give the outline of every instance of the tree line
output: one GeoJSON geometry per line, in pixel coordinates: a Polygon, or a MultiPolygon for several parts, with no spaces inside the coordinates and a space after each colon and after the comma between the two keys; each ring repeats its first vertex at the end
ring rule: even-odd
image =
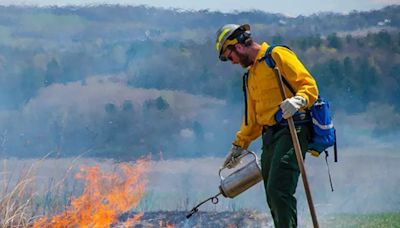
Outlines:
{"type": "MultiPolygon", "coordinates": [[[[7,139],[0,149],[3,155],[42,156],[51,151],[58,156],[66,156],[84,153],[91,156],[110,157],[124,159],[132,157],[132,150],[138,156],[150,153],[164,153],[171,157],[213,155],[224,154],[234,132],[239,127],[243,97],[241,88],[243,69],[219,62],[214,47],[214,33],[220,24],[204,25],[201,20],[210,16],[217,18],[225,17],[225,14],[209,12],[183,12],[173,16],[173,11],[143,8],[132,8],[99,6],[92,8],[79,8],[74,11],[68,8],[52,8],[48,9],[0,7],[0,42],[0,120],[3,126],[1,139],[7,139]],[[77,99],[76,103],[67,103],[68,97],[91,96],[97,93],[96,105],[77,99]],[[123,93],[102,97],[99,95],[116,90],[117,85],[128,94],[123,93]],[[170,27],[168,23],[182,17],[192,18],[170,27]],[[145,13],[162,17],[163,21],[141,15],[145,13]],[[10,12],[22,12],[21,17],[10,16],[10,12]],[[144,22],[149,22],[149,28],[140,29],[144,22]],[[191,97],[188,101],[182,102],[184,96],[191,97]],[[127,17],[116,17],[117,12],[127,17]],[[103,33],[101,26],[110,33],[103,33]],[[59,22],[60,30],[56,28],[59,22]]],[[[272,44],[285,44],[295,51],[308,69],[317,80],[321,94],[328,98],[334,111],[343,111],[350,114],[363,113],[381,107],[388,113],[397,113],[400,109],[400,36],[398,21],[400,7],[394,6],[380,10],[368,12],[354,12],[348,15],[324,14],[307,17],[288,18],[280,15],[255,12],[227,14],[231,22],[248,22],[254,25],[254,39],[272,44]],[[261,23],[264,19],[272,23],[261,23]],[[321,28],[330,24],[329,29],[321,28]]],[[[389,133],[398,130],[393,121],[399,121],[400,117],[382,118],[378,117],[382,127],[376,130],[381,134],[389,133]]]]}

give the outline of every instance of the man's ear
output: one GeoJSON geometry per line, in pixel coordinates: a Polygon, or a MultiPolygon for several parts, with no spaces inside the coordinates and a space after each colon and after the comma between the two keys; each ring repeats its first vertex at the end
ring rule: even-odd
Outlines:
{"type": "Polygon", "coordinates": [[[243,53],[245,48],[243,44],[239,43],[237,43],[236,45],[235,43],[235,48],[237,52],[242,54],[243,53]]]}

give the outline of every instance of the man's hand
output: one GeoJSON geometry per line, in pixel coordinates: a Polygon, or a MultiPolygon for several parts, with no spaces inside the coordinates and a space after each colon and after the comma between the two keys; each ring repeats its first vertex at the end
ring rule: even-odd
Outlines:
{"type": "Polygon", "coordinates": [[[295,97],[288,98],[283,101],[280,105],[280,107],[282,110],[282,115],[284,119],[287,119],[291,117],[301,108],[305,106],[306,106],[307,102],[306,99],[300,96],[293,96],[295,97]]]}
{"type": "Polygon", "coordinates": [[[227,167],[229,169],[236,167],[240,162],[240,159],[237,158],[244,152],[244,149],[238,146],[234,145],[232,145],[232,147],[226,157],[224,162],[223,167],[227,167]]]}

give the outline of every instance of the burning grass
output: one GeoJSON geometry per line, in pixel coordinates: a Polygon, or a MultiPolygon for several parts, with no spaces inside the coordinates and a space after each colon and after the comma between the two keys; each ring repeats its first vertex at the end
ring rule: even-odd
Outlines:
{"type": "MultiPolygon", "coordinates": [[[[40,187],[35,188],[37,177],[34,173],[40,165],[40,160],[23,169],[16,181],[11,176],[12,172],[7,171],[7,161],[3,160],[3,181],[4,187],[1,193],[0,210],[0,227],[25,227],[29,226],[38,227],[110,227],[111,224],[118,223],[118,216],[123,213],[136,207],[143,196],[147,179],[145,174],[147,170],[148,159],[142,159],[132,163],[124,163],[116,164],[111,171],[102,171],[99,166],[89,166],[83,167],[75,174],[75,178],[79,181],[83,182],[83,192],[78,196],[73,196],[62,191],[56,191],[56,188],[62,186],[60,183],[67,181],[66,175],[58,181],[53,183],[49,190],[42,195],[37,192],[40,187]],[[64,197],[64,204],[54,203],[60,197],[64,197]],[[49,194],[52,190],[62,194],[49,194]],[[40,216],[41,213],[46,216],[40,216]]],[[[135,222],[139,220],[142,214],[138,213],[126,220],[123,226],[128,227],[133,226],[135,222]]],[[[67,173],[72,169],[69,166],[67,173]]]]}
{"type": "MultiPolygon", "coordinates": [[[[103,162],[81,161],[76,160],[43,159],[45,160],[27,161],[3,161],[7,163],[13,163],[11,171],[3,171],[8,174],[20,175],[15,182],[11,176],[3,175],[3,182],[7,184],[8,193],[3,192],[1,206],[5,210],[1,211],[1,227],[133,227],[228,227],[257,226],[256,224],[267,224],[265,213],[261,214],[254,211],[245,211],[241,210],[233,212],[201,211],[190,219],[186,219],[187,210],[175,211],[144,211],[139,207],[139,203],[144,196],[149,164],[158,165],[146,160],[140,160],[134,163],[121,163],[117,164],[107,161],[103,162]],[[48,180],[43,179],[41,169],[45,168],[48,180]],[[87,165],[82,167],[82,163],[87,165]]],[[[185,202],[186,206],[192,206],[192,202],[185,202]]],[[[7,169],[8,165],[3,165],[3,170],[7,169]]],[[[177,195],[175,200],[182,196],[177,195]]],[[[198,198],[193,199],[196,203],[198,198]]]]}
{"type": "MultiPolygon", "coordinates": [[[[144,194],[144,188],[147,181],[144,175],[146,168],[146,160],[138,160],[134,166],[124,162],[117,167],[121,170],[116,170],[116,172],[106,173],[101,172],[98,166],[82,168],[80,172],[76,176],[77,179],[83,179],[85,184],[83,194],[76,198],[73,198],[69,207],[59,215],[52,217],[42,218],[35,222],[33,228],[50,227],[108,227],[112,224],[118,221],[118,215],[132,208],[135,208],[144,194]],[[118,172],[122,170],[122,174],[118,172]]],[[[138,214],[128,220],[126,225],[130,226],[136,221],[140,219],[141,214],[138,214]]]]}
{"type": "MultiPolygon", "coordinates": [[[[139,169],[140,163],[116,163],[111,160],[77,159],[68,159],[18,160],[10,159],[0,161],[0,227],[83,227],[235,227],[272,227],[272,222],[265,204],[264,194],[262,186],[257,186],[232,200],[221,198],[218,205],[206,204],[201,207],[199,212],[186,220],[186,215],[193,206],[216,192],[219,181],[216,171],[222,161],[213,158],[155,161],[143,161],[143,169],[139,169]],[[86,218],[92,221],[84,223],[86,218]],[[128,199],[122,196],[128,194],[128,199]],[[115,202],[122,202],[118,206],[115,202]]],[[[325,166],[320,167],[315,164],[316,160],[309,159],[307,163],[314,162],[310,168],[310,180],[320,189],[314,192],[318,217],[321,227],[398,227],[400,217],[398,213],[374,214],[374,211],[398,211],[397,201],[398,175],[386,181],[383,177],[396,172],[399,158],[388,159],[372,157],[380,172],[371,171],[372,166],[360,166],[356,177],[347,164],[370,164],[367,156],[355,159],[348,158],[342,161],[343,167],[335,171],[335,192],[330,192],[325,173],[320,171],[325,166]],[[382,189],[390,193],[383,194],[373,189],[382,189]],[[375,175],[373,181],[367,181],[371,179],[371,174],[375,175]]],[[[299,227],[312,227],[305,200],[299,187],[299,227]]]]}

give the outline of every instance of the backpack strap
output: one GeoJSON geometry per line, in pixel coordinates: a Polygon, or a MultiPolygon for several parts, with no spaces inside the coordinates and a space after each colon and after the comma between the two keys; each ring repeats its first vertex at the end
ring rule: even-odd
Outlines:
{"type": "Polygon", "coordinates": [[[335,139],[334,146],[334,162],[338,162],[337,151],[337,145],[336,141],[337,143],[336,136],[336,130],[334,127],[334,141],[335,139]]]}
{"type": "MultiPolygon", "coordinates": [[[[276,64],[272,56],[272,51],[275,47],[279,46],[284,47],[290,50],[291,50],[288,46],[282,45],[270,45],[267,49],[264,56],[257,61],[265,61],[268,66],[272,69],[274,69],[276,65],[276,64]]],[[[290,91],[294,96],[297,93],[285,78],[283,74],[282,75],[282,80],[285,85],[290,91]]]]}
{"type": "Polygon", "coordinates": [[[325,152],[325,160],[327,168],[329,180],[332,193],[334,191],[333,184],[332,180],[329,166],[328,161],[328,157],[329,155],[327,150],[323,151],[325,152]]]}
{"type": "MultiPolygon", "coordinates": [[[[277,46],[281,46],[291,50],[288,46],[282,45],[272,45],[268,47],[264,56],[258,60],[259,62],[264,61],[265,61],[268,66],[272,69],[274,69],[276,65],[276,64],[272,57],[272,52],[273,48],[277,46]]],[[[245,119],[245,124],[247,127],[248,123],[248,113],[247,94],[247,84],[248,76],[249,72],[248,71],[244,73],[243,78],[242,86],[244,95],[245,111],[244,109],[245,119]]],[[[294,96],[296,94],[296,92],[293,88],[285,78],[283,74],[282,81],[294,96]]]]}
{"type": "Polygon", "coordinates": [[[247,83],[249,71],[248,71],[243,74],[243,82],[242,86],[244,97],[245,108],[244,112],[245,116],[245,124],[247,127],[248,123],[248,112],[247,95],[247,83]]]}
{"type": "Polygon", "coordinates": [[[261,61],[265,60],[268,66],[273,69],[276,65],[276,64],[272,57],[272,51],[275,47],[279,46],[284,47],[290,50],[291,50],[288,46],[284,45],[270,45],[267,49],[264,56],[258,60],[261,61]]]}

